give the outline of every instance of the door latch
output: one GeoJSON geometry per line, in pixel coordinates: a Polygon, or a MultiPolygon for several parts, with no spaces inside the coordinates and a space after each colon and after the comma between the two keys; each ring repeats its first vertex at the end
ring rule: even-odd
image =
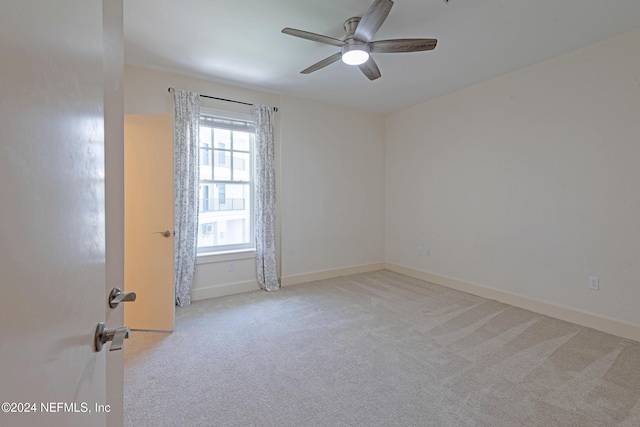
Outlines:
{"type": "Polygon", "coordinates": [[[107,329],[104,322],[99,322],[96,329],[94,340],[95,352],[100,352],[105,343],[111,341],[109,351],[122,350],[124,339],[129,338],[130,331],[130,327],[122,327],[114,329],[107,329]]]}

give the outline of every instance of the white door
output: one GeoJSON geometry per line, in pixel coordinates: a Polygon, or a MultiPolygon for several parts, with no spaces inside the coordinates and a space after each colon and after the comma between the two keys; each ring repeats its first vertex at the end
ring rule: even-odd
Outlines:
{"type": "MultiPolygon", "coordinates": [[[[106,237],[105,242],[106,254],[105,295],[109,294],[114,287],[124,289],[124,73],[124,7],[123,0],[103,0],[104,51],[103,56],[104,88],[105,154],[105,223],[106,237]]],[[[106,401],[110,406],[110,411],[107,415],[107,427],[122,427],[124,414],[123,385],[124,356],[122,351],[108,351],[107,356],[106,401]]],[[[117,328],[123,325],[124,307],[133,303],[129,302],[113,309],[105,304],[105,322],[108,328],[117,328]]]]}
{"type": "MultiPolygon", "coordinates": [[[[0,413],[0,426],[105,426],[108,419],[105,412],[110,409],[109,399],[122,399],[122,389],[107,397],[107,351],[94,352],[94,332],[98,323],[106,320],[105,269],[105,200],[104,133],[103,2],[99,0],[32,0],[26,1],[0,0],[0,283],[3,301],[0,318],[0,402],[5,402],[0,413]]],[[[122,377],[121,370],[108,375],[122,377]]]]}
{"type": "Polygon", "coordinates": [[[174,289],[173,184],[173,116],[164,114],[125,115],[125,290],[136,292],[137,296],[136,302],[125,306],[125,323],[135,329],[159,331],[172,331],[174,327],[175,302],[174,289]]]}

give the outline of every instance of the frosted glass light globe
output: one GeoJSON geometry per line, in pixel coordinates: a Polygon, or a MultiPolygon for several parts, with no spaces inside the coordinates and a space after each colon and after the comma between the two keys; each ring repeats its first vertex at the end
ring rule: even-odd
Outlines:
{"type": "Polygon", "coordinates": [[[367,44],[353,44],[342,47],[342,61],[349,65],[359,65],[365,63],[369,58],[369,50],[367,44]]]}

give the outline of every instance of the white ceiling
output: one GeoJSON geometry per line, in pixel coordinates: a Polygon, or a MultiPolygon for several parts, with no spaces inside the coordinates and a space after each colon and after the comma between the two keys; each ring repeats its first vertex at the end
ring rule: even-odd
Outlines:
{"type": "Polygon", "coordinates": [[[337,62],[309,75],[299,74],[301,70],[336,52],[339,48],[281,34],[282,27],[291,27],[339,38],[344,36],[342,25],[347,18],[362,15],[374,0],[126,0],[125,5],[125,63],[177,72],[228,84],[317,100],[378,113],[389,113],[464,87],[640,27],[640,0],[449,0],[398,0],[374,40],[397,38],[438,38],[438,45],[433,52],[373,54],[383,75],[378,80],[370,81],[356,67],[337,62]]]}

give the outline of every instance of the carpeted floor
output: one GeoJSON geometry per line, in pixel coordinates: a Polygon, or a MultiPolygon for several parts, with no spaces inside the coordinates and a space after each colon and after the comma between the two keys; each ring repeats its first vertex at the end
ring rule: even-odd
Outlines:
{"type": "Polygon", "coordinates": [[[125,346],[125,426],[493,426],[613,426],[640,427],[640,343],[625,339],[383,270],[289,287],[270,293],[260,291],[197,302],[177,310],[176,330],[173,334],[134,331],[125,346]]]}

